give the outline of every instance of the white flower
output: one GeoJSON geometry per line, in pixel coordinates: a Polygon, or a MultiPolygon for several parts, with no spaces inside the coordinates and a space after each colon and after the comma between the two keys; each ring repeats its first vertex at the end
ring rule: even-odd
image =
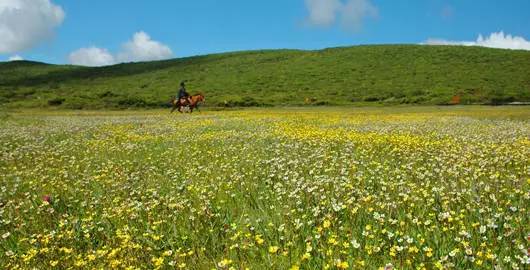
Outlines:
{"type": "Polygon", "coordinates": [[[11,234],[9,233],[11,232],[7,232],[3,234],[2,237],[4,239],[8,238],[11,234]]]}
{"type": "Polygon", "coordinates": [[[351,241],[352,245],[355,249],[357,249],[361,246],[360,245],[357,241],[357,240],[354,239],[354,240],[351,241]]]}

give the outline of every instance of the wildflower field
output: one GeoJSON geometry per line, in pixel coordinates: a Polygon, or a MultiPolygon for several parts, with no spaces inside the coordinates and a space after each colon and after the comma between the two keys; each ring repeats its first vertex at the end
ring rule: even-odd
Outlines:
{"type": "Polygon", "coordinates": [[[529,269],[530,238],[530,107],[420,107],[405,108],[254,109],[235,111],[210,111],[190,115],[170,114],[166,111],[106,112],[22,112],[0,114],[0,269],[384,269],[529,269]]]}

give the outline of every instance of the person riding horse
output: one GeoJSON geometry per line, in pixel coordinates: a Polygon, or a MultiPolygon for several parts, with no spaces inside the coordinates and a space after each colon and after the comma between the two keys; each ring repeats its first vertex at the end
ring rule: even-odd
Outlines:
{"type": "Polygon", "coordinates": [[[184,106],[191,103],[190,96],[185,87],[185,83],[183,80],[180,84],[180,87],[178,95],[178,99],[181,104],[182,105],[184,106]]]}
{"type": "Polygon", "coordinates": [[[177,109],[182,113],[182,107],[188,107],[191,114],[194,109],[199,109],[199,104],[205,101],[205,96],[201,93],[191,96],[186,90],[185,81],[180,82],[180,88],[178,94],[172,97],[170,101],[172,107],[171,114],[177,109]]]}

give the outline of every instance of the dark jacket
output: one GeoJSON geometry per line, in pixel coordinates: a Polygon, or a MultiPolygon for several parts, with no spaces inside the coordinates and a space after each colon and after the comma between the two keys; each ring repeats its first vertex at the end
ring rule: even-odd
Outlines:
{"type": "Polygon", "coordinates": [[[179,96],[179,100],[181,98],[185,98],[189,96],[189,95],[186,90],[185,87],[181,87],[179,91],[178,98],[179,96]]]}

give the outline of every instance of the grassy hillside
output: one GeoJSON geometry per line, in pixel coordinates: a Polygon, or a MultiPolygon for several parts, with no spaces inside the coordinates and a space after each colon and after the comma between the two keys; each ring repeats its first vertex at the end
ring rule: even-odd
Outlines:
{"type": "Polygon", "coordinates": [[[530,52],[473,47],[401,45],[384,45],[326,49],[317,51],[277,50],[240,52],[210,55],[151,62],[121,64],[113,66],[95,68],[45,64],[25,61],[19,62],[0,63],[0,102],[6,107],[53,107],[82,109],[144,107],[155,107],[166,106],[170,96],[176,94],[180,80],[189,80],[188,89],[191,93],[202,91],[207,95],[207,106],[303,105],[382,104],[445,104],[457,101],[463,104],[478,103],[504,103],[516,101],[530,101],[530,52]]]}

